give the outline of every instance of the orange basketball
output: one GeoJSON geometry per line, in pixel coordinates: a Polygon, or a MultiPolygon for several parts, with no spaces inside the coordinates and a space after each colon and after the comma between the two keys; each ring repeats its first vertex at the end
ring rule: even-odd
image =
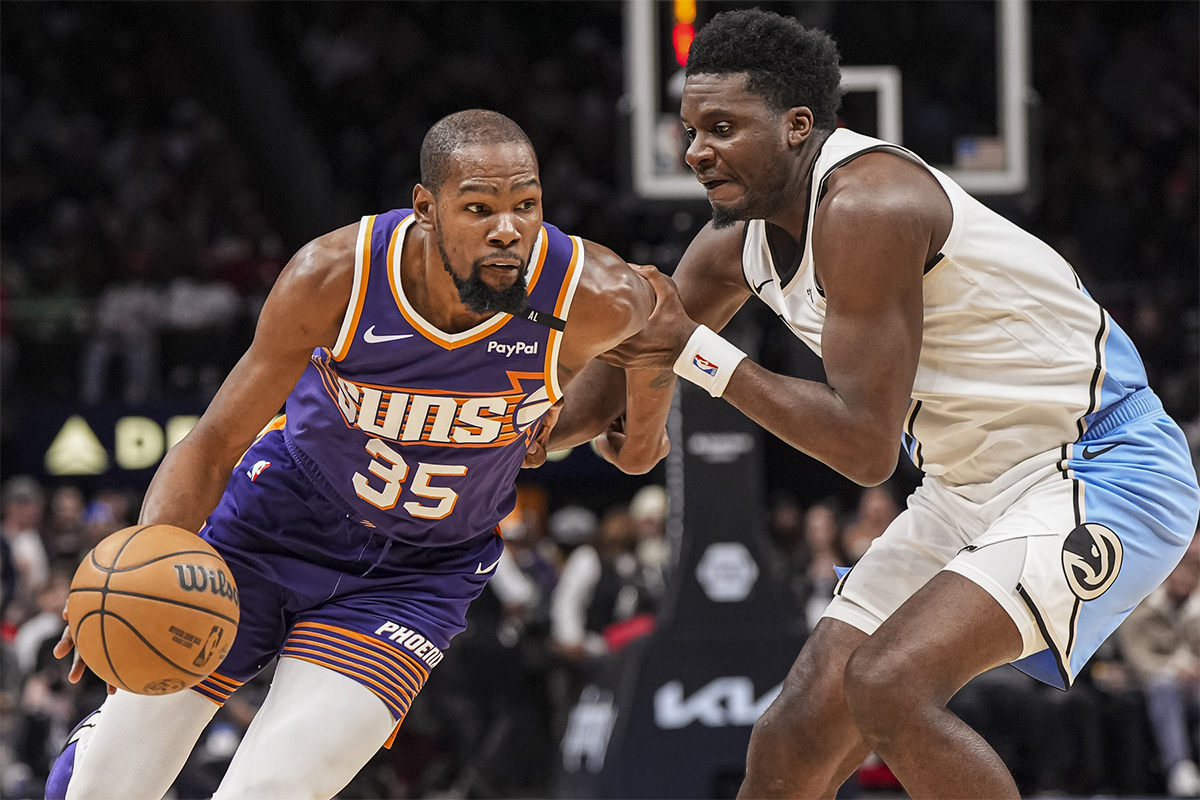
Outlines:
{"type": "Polygon", "coordinates": [[[105,538],[85,558],[73,578],[68,603],[69,624],[76,648],[87,666],[108,683],[139,695],[169,694],[193,686],[213,672],[227,655],[236,633],[239,617],[239,593],[226,563],[212,547],[193,533],[168,524],[128,527],[105,538]]]}

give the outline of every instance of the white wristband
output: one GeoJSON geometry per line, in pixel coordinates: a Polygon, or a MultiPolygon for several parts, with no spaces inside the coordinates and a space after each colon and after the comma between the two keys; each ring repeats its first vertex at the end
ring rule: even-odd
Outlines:
{"type": "Polygon", "coordinates": [[[704,325],[700,325],[693,333],[672,368],[675,374],[705,389],[714,397],[721,397],[737,365],[747,357],[743,351],[704,325]]]}

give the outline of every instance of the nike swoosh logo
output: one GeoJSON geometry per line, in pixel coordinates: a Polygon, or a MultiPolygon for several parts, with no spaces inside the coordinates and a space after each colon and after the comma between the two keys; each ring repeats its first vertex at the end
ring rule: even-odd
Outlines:
{"type": "Polygon", "coordinates": [[[379,343],[411,338],[414,334],[386,335],[381,335],[373,333],[375,326],[373,325],[365,331],[363,335],[363,340],[368,343],[379,343]]]}
{"type": "Polygon", "coordinates": [[[474,574],[485,574],[492,571],[498,564],[501,559],[499,558],[485,569],[480,561],[479,564],[474,574]]]}
{"type": "Polygon", "coordinates": [[[773,281],[775,279],[767,279],[760,283],[754,290],[755,294],[758,294],[765,285],[773,281]]]}
{"type": "Polygon", "coordinates": [[[1092,460],[1110,451],[1120,445],[1120,442],[1097,450],[1090,450],[1086,445],[1083,449],[1082,456],[1085,460],[1092,460]]]}

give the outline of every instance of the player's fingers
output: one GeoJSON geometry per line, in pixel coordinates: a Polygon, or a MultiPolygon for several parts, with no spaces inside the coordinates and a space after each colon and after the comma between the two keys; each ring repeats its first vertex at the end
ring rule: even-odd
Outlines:
{"type": "Polygon", "coordinates": [[[77,650],[67,681],[74,684],[80,681],[84,674],[86,667],[77,650]]]}
{"type": "Polygon", "coordinates": [[[561,400],[547,412],[541,427],[535,437],[535,443],[541,446],[546,446],[561,411],[561,400]]]}
{"type": "Polygon", "coordinates": [[[564,399],[561,398],[549,407],[544,417],[543,424],[543,431],[548,432],[556,423],[563,409],[564,399]]]}
{"type": "Polygon", "coordinates": [[[564,400],[561,398],[550,407],[543,418],[541,427],[536,435],[534,440],[529,446],[525,457],[522,463],[522,468],[533,468],[543,465],[548,455],[547,445],[552,431],[562,410],[564,400]]]}
{"type": "Polygon", "coordinates": [[[52,652],[55,657],[59,659],[63,658],[73,650],[74,646],[69,627],[64,630],[60,639],[55,645],[52,652]]]}
{"type": "Polygon", "coordinates": [[[540,443],[536,442],[529,447],[522,463],[522,468],[534,468],[539,467],[545,462],[547,455],[545,448],[540,443]]]}
{"type": "Polygon", "coordinates": [[[608,431],[594,439],[594,444],[599,455],[607,461],[617,466],[620,456],[620,448],[623,443],[624,435],[613,431],[608,431]]]}
{"type": "Polygon", "coordinates": [[[675,293],[676,287],[673,280],[668,276],[660,272],[654,267],[637,268],[637,273],[647,280],[653,288],[657,297],[661,299],[675,293]]]}

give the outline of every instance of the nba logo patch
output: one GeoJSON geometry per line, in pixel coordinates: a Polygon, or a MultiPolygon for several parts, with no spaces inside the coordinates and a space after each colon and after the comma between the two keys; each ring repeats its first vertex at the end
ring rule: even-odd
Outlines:
{"type": "Polygon", "coordinates": [[[271,462],[264,460],[260,460],[253,465],[246,473],[252,482],[256,481],[257,477],[264,471],[271,466],[271,462]]]}
{"type": "Polygon", "coordinates": [[[698,354],[693,357],[693,364],[703,372],[711,377],[716,377],[719,367],[698,354]]]}

